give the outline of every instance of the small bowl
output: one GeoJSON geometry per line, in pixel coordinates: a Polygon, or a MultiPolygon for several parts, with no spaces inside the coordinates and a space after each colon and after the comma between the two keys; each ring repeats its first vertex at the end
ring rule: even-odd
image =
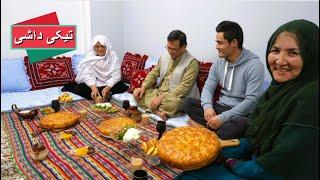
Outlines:
{"type": "Polygon", "coordinates": [[[154,166],[158,166],[161,162],[160,158],[158,158],[160,157],[156,155],[154,156],[150,155],[146,155],[147,161],[150,165],[154,166]]]}
{"type": "Polygon", "coordinates": [[[48,155],[49,153],[47,149],[40,151],[37,155],[33,150],[30,154],[30,156],[33,160],[38,161],[44,160],[48,155]]]}
{"type": "Polygon", "coordinates": [[[70,102],[59,102],[62,108],[63,107],[70,107],[72,105],[72,101],[68,101],[70,102]]]}

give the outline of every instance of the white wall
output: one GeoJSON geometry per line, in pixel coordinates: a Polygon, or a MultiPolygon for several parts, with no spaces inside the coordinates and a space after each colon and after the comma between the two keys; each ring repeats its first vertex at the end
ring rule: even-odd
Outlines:
{"type": "Polygon", "coordinates": [[[33,18],[47,14],[56,11],[60,25],[77,25],[77,49],[61,55],[70,56],[74,54],[84,54],[86,49],[88,48],[87,45],[91,40],[90,0],[30,0],[26,1],[18,0],[1,0],[1,58],[8,58],[23,57],[27,55],[26,50],[21,50],[11,49],[10,44],[10,38],[11,36],[10,31],[11,25],[33,18]]]}
{"type": "Polygon", "coordinates": [[[111,1],[95,0],[91,0],[91,12],[92,32],[92,36],[94,36],[98,34],[101,34],[106,35],[112,45],[112,49],[116,52],[119,58],[122,58],[125,52],[123,52],[123,43],[124,39],[123,38],[124,31],[123,10],[122,12],[123,4],[125,2],[119,1],[111,1]]]}
{"type": "MultiPolygon", "coordinates": [[[[141,0],[137,1],[126,1],[123,8],[124,18],[124,45],[123,47],[124,51],[130,51],[158,56],[165,52],[166,38],[170,31],[176,29],[180,29],[187,34],[188,50],[196,57],[201,60],[217,58],[217,53],[215,47],[215,28],[220,21],[227,20],[236,21],[242,26],[244,33],[244,46],[260,56],[262,62],[265,64],[265,53],[267,42],[273,31],[280,25],[294,19],[307,19],[319,25],[319,1],[284,1],[280,2],[276,1],[236,1],[230,0],[226,1],[216,0],[163,0],[159,1],[141,0]]],[[[270,77],[266,69],[266,78],[270,80],[270,77]]]]}
{"type": "MultiPolygon", "coordinates": [[[[111,42],[120,59],[128,51],[155,56],[159,56],[165,52],[166,38],[170,31],[176,29],[180,29],[187,34],[188,46],[188,50],[196,57],[200,60],[211,60],[217,56],[215,48],[215,28],[218,23],[224,20],[230,20],[238,22],[242,26],[244,33],[244,46],[260,56],[263,63],[265,63],[265,52],[267,41],[274,30],[280,25],[291,20],[303,18],[314,22],[319,25],[319,1],[240,1],[230,0],[226,1],[214,0],[135,0],[121,1],[99,0],[68,0],[30,0],[26,1],[16,0],[1,0],[1,58],[21,57],[26,55],[26,50],[12,50],[10,47],[10,25],[35,17],[56,11],[61,25],[77,25],[78,36],[77,49],[63,55],[83,54],[88,48],[93,35],[100,34],[105,34],[111,42]]],[[[266,71],[268,80],[270,77],[266,71]]]]}

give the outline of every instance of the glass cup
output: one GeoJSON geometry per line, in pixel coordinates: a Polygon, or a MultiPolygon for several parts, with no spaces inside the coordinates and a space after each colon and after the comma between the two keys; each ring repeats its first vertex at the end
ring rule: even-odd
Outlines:
{"type": "Polygon", "coordinates": [[[54,112],[58,112],[60,109],[60,104],[59,100],[52,100],[51,105],[51,107],[56,111],[54,112]]]}
{"type": "Polygon", "coordinates": [[[164,121],[157,121],[156,129],[158,133],[159,131],[158,140],[162,137],[163,132],[164,133],[166,129],[166,122],[164,121]]]}
{"type": "Polygon", "coordinates": [[[131,156],[130,164],[131,166],[131,171],[134,172],[137,170],[139,170],[143,169],[143,160],[142,156],[141,156],[133,155],[135,156],[131,156]]]}
{"type": "Polygon", "coordinates": [[[141,119],[142,126],[143,125],[148,125],[150,120],[150,115],[148,114],[142,114],[141,119]]]}
{"type": "Polygon", "coordinates": [[[87,117],[87,110],[83,109],[79,111],[79,112],[81,119],[81,120],[85,120],[87,117]]]}
{"type": "Polygon", "coordinates": [[[130,104],[129,100],[123,100],[123,101],[122,105],[123,109],[128,110],[130,108],[130,104]]]}
{"type": "Polygon", "coordinates": [[[147,156],[147,162],[152,165],[155,166],[159,165],[161,161],[160,160],[158,156],[149,156],[151,155],[147,156]]]}
{"type": "Polygon", "coordinates": [[[133,176],[133,180],[147,180],[148,178],[148,176],[147,171],[143,170],[136,170],[135,172],[134,170],[133,176]]]}

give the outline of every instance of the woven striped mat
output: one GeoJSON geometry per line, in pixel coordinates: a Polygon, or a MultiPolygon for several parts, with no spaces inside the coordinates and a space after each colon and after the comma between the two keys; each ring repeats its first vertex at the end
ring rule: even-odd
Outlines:
{"type": "MultiPolygon", "coordinates": [[[[124,143],[106,139],[100,136],[96,126],[101,119],[115,117],[120,115],[116,113],[112,114],[108,114],[103,112],[95,112],[91,110],[92,102],[87,100],[82,100],[74,102],[68,106],[62,107],[62,110],[74,112],[84,109],[88,111],[87,119],[82,121],[69,129],[76,130],[76,135],[68,140],[58,140],[58,133],[52,132],[43,132],[38,136],[46,147],[49,153],[48,157],[44,160],[40,161],[34,161],[30,156],[31,150],[31,145],[34,139],[30,134],[41,129],[38,126],[39,119],[44,115],[40,113],[34,120],[25,120],[21,121],[15,113],[11,112],[5,112],[1,114],[1,120],[5,126],[12,146],[13,157],[17,167],[24,176],[29,179],[131,179],[132,175],[130,167],[131,154],[141,154],[141,143],[157,136],[158,134],[155,128],[155,124],[151,123],[146,126],[138,125],[137,128],[143,131],[142,135],[136,143],[129,146],[124,143]],[[95,147],[96,153],[85,157],[75,157],[69,152],[73,149],[84,146],[91,146],[95,147]],[[128,146],[130,151],[124,151],[124,149],[128,150],[128,146]]],[[[149,179],[172,179],[181,171],[162,163],[157,166],[153,166],[148,163],[146,158],[144,158],[144,168],[148,173],[149,179]]]]}

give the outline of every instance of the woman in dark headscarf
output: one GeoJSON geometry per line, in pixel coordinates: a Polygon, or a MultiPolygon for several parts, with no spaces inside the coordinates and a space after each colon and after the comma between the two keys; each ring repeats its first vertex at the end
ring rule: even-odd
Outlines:
{"type": "Polygon", "coordinates": [[[225,148],[220,155],[226,159],[225,166],[228,170],[223,167],[215,163],[205,168],[198,170],[183,173],[176,178],[178,179],[209,178],[213,179],[226,178],[283,179],[319,179],[319,113],[318,115],[319,104],[319,27],[313,23],[305,20],[294,20],[279,27],[273,34],[268,43],[266,55],[267,57],[267,67],[272,77],[272,81],[269,87],[259,100],[254,111],[250,117],[249,125],[245,137],[247,138],[240,139],[240,146],[231,148],[225,148]]]}

